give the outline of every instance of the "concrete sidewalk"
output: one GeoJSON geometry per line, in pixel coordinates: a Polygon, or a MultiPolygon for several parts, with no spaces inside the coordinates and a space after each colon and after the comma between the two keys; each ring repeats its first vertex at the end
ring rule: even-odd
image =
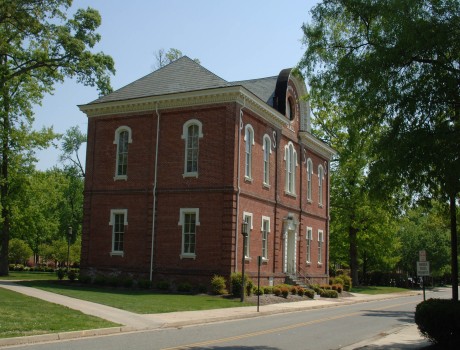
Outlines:
{"type": "MultiPolygon", "coordinates": [[[[0,287],[50,302],[65,306],[89,315],[96,316],[120,324],[120,327],[61,333],[57,333],[38,336],[21,337],[0,339],[0,347],[14,345],[57,340],[69,339],[90,336],[104,335],[123,332],[153,329],[182,327],[186,326],[247,318],[330,307],[341,305],[352,304],[419,294],[420,292],[399,293],[382,295],[370,295],[356,294],[352,297],[341,299],[318,299],[296,302],[273,304],[260,306],[259,313],[256,306],[242,307],[197,311],[175,312],[162,314],[138,314],[95,303],[60,295],[37,289],[20,285],[10,281],[0,281],[0,287]]],[[[395,329],[391,334],[382,334],[373,339],[350,346],[342,349],[350,350],[355,349],[420,349],[431,344],[419,335],[416,325],[411,325],[395,329]]]]}

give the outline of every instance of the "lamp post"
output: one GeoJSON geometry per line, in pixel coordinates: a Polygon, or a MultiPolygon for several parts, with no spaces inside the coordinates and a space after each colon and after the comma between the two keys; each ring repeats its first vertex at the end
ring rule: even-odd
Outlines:
{"type": "Polygon", "coordinates": [[[72,227],[69,227],[68,230],[68,243],[67,260],[67,275],[69,272],[69,268],[70,260],[69,262],[70,256],[70,242],[72,234],[72,227]]]}
{"type": "Polygon", "coordinates": [[[241,302],[244,302],[245,292],[245,257],[246,249],[248,234],[248,223],[245,219],[242,224],[243,245],[242,262],[242,285],[241,298],[241,302]]]}

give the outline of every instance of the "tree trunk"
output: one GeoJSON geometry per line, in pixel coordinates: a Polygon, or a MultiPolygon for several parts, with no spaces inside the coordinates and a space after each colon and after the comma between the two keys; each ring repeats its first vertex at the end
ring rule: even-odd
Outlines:
{"type": "Polygon", "coordinates": [[[454,193],[449,196],[450,202],[450,211],[451,233],[451,259],[452,281],[452,299],[457,301],[459,300],[458,289],[458,254],[457,237],[456,202],[456,197],[454,193]]]}
{"type": "Polygon", "coordinates": [[[358,271],[358,256],[357,235],[358,231],[356,228],[350,227],[349,230],[349,241],[350,245],[349,249],[350,261],[351,276],[353,285],[357,286],[358,284],[359,286],[358,271]]]}

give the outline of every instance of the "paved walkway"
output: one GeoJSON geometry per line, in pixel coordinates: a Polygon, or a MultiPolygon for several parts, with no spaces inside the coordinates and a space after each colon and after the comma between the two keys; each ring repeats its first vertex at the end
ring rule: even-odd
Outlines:
{"type": "MultiPolygon", "coordinates": [[[[375,300],[387,299],[416,294],[421,292],[414,292],[399,294],[373,295],[354,294],[353,298],[339,299],[318,299],[295,302],[266,305],[261,305],[258,313],[255,306],[196,311],[176,312],[160,314],[138,314],[95,303],[69,297],[17,284],[11,281],[0,281],[0,287],[71,308],[86,314],[96,316],[120,324],[119,327],[72,332],[50,334],[38,336],[21,337],[0,339],[0,347],[21,344],[75,338],[87,336],[103,335],[122,332],[152,329],[177,327],[254,317],[319,308],[334,307],[340,305],[359,303],[375,300]]],[[[431,344],[419,335],[416,325],[408,325],[396,329],[393,333],[369,340],[342,349],[346,350],[359,349],[420,349],[431,344]]]]}

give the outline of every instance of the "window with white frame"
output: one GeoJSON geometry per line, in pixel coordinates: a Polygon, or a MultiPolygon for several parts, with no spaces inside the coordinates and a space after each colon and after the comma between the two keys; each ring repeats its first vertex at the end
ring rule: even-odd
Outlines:
{"type": "Polygon", "coordinates": [[[306,236],[306,262],[309,263],[311,262],[311,249],[313,236],[312,233],[312,229],[311,227],[307,227],[306,236]]]}
{"type": "Polygon", "coordinates": [[[321,207],[323,204],[323,189],[324,171],[322,165],[319,165],[318,170],[318,202],[321,207]]]}
{"type": "Polygon", "coordinates": [[[297,163],[297,154],[292,143],[290,141],[285,148],[285,158],[286,172],[285,191],[291,195],[295,195],[295,174],[297,163]]]}
{"type": "Polygon", "coordinates": [[[244,136],[245,144],[245,178],[248,180],[252,180],[252,151],[254,143],[254,131],[251,125],[247,124],[245,128],[245,138],[244,136]]]}
{"type": "Polygon", "coordinates": [[[182,138],[185,142],[184,172],[183,177],[197,177],[198,175],[199,146],[199,139],[203,137],[202,130],[202,124],[199,120],[193,119],[188,121],[183,125],[183,129],[182,138]]]}
{"type": "Polygon", "coordinates": [[[324,237],[323,232],[322,230],[318,230],[318,263],[321,264],[322,264],[323,260],[322,258],[323,252],[323,247],[324,237]]]}
{"type": "Polygon", "coordinates": [[[179,225],[182,226],[182,233],[181,258],[196,258],[196,238],[197,228],[200,224],[199,219],[199,208],[180,208],[180,214],[179,225]]]}
{"type": "Polygon", "coordinates": [[[268,238],[270,230],[270,218],[265,216],[262,216],[262,224],[261,228],[262,236],[262,259],[267,260],[268,260],[268,238]]]}
{"type": "Polygon", "coordinates": [[[109,225],[112,226],[112,244],[111,255],[122,255],[123,257],[124,251],[124,244],[125,228],[128,224],[127,219],[127,213],[128,213],[127,209],[112,209],[110,213],[110,218],[109,225]]]}
{"type": "Polygon", "coordinates": [[[116,159],[115,180],[127,180],[128,155],[128,147],[129,143],[132,143],[132,136],[131,129],[126,126],[120,126],[115,132],[115,138],[113,143],[117,145],[116,155],[116,159]]]}
{"type": "Polygon", "coordinates": [[[311,202],[312,200],[312,186],[313,168],[313,163],[311,159],[309,158],[308,157],[307,164],[307,201],[311,202]]]}
{"type": "Polygon", "coordinates": [[[245,258],[248,259],[250,258],[250,242],[251,232],[253,228],[253,213],[243,212],[243,220],[247,223],[247,227],[248,233],[247,237],[244,237],[244,241],[243,244],[245,248],[244,251],[245,258]]]}
{"type": "Polygon", "coordinates": [[[269,136],[268,135],[264,135],[263,142],[263,147],[264,163],[264,167],[263,184],[267,186],[269,186],[270,182],[270,164],[271,144],[271,140],[269,136]]]}

